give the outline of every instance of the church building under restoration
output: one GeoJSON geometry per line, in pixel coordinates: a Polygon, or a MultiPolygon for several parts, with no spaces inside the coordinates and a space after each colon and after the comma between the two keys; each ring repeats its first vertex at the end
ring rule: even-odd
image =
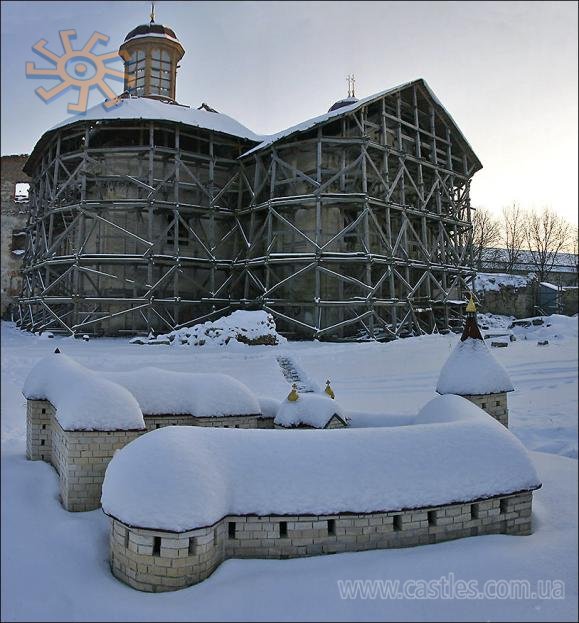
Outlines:
{"type": "Polygon", "coordinates": [[[19,303],[19,326],[32,331],[52,330],[75,334],[112,335],[163,332],[227,314],[236,309],[263,309],[274,315],[279,330],[287,336],[325,339],[388,338],[435,331],[447,331],[460,326],[466,281],[473,273],[469,244],[471,232],[470,180],[482,166],[455,122],[422,78],[358,100],[353,95],[332,105],[329,112],[271,136],[259,136],[230,117],[204,104],[195,109],[176,103],[177,64],[185,52],[174,31],[153,21],[130,31],[119,50],[125,64],[125,90],[113,107],[97,106],[44,132],[24,167],[31,180],[22,294],[19,303]]]}

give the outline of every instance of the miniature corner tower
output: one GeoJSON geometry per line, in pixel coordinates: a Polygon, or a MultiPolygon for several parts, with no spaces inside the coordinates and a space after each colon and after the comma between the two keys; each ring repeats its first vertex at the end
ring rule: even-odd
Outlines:
{"type": "Polygon", "coordinates": [[[125,66],[124,89],[131,95],[174,101],[176,100],[176,74],[179,62],[185,52],[175,33],[171,28],[155,23],[154,18],[154,2],[150,18],[150,23],[138,26],[128,33],[119,49],[119,55],[123,58],[125,66]]]}
{"type": "Polygon", "coordinates": [[[484,341],[477,323],[477,317],[476,306],[471,294],[470,300],[466,308],[466,321],[459,343],[452,352],[441,370],[436,389],[439,394],[455,394],[464,397],[485,411],[495,419],[508,428],[508,414],[507,393],[514,389],[508,374],[504,368],[493,356],[484,341]]]}

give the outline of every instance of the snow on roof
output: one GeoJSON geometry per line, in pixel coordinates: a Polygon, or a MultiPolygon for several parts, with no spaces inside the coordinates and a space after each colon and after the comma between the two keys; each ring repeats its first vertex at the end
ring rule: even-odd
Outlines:
{"type": "Polygon", "coordinates": [[[506,370],[494,357],[483,340],[468,338],[458,343],[448,358],[440,373],[436,389],[439,394],[480,395],[513,391],[514,388],[506,370]]]}
{"type": "Polygon", "coordinates": [[[526,276],[516,275],[501,273],[483,273],[481,272],[476,275],[474,283],[474,289],[479,292],[482,291],[500,291],[501,287],[522,288],[529,286],[529,278],[526,276]]]}
{"type": "Polygon", "coordinates": [[[439,107],[449,120],[455,127],[458,134],[462,139],[467,147],[472,153],[475,159],[480,163],[474,151],[452,117],[434,93],[424,79],[417,79],[385,90],[362,99],[358,100],[351,104],[343,106],[319,116],[312,118],[274,134],[263,138],[261,143],[245,152],[241,157],[251,154],[295,133],[306,131],[324,122],[337,118],[354,111],[366,104],[390,94],[404,89],[415,84],[420,84],[428,93],[433,100],[439,107]]]}
{"type": "Polygon", "coordinates": [[[29,373],[24,383],[23,394],[28,400],[48,400],[56,408],[56,418],[64,430],[128,430],[143,429],[145,426],[142,413],[136,400],[126,389],[104,378],[97,373],[86,368],[62,353],[54,353],[40,360],[29,373]]]}
{"type": "Polygon", "coordinates": [[[258,399],[262,415],[262,417],[267,418],[275,418],[280,405],[281,404],[279,400],[274,398],[261,396],[258,399]]]}
{"type": "Polygon", "coordinates": [[[197,417],[215,417],[239,415],[261,415],[260,405],[257,399],[244,384],[228,375],[215,373],[190,373],[170,371],[152,367],[148,367],[131,371],[102,372],[102,376],[126,388],[136,399],[143,413],[147,415],[160,414],[191,414],[197,417]]]}
{"type": "Polygon", "coordinates": [[[241,155],[243,157],[268,146],[281,139],[298,132],[302,132],[310,129],[319,124],[341,116],[357,109],[367,103],[373,100],[413,84],[409,82],[403,85],[385,90],[381,92],[354,102],[350,104],[305,121],[268,136],[264,137],[261,143],[241,155]]]}
{"type": "Polygon", "coordinates": [[[353,96],[349,96],[347,97],[337,101],[332,105],[328,111],[329,112],[331,112],[346,105],[349,105],[357,102],[359,100],[353,96]]]}
{"type": "Polygon", "coordinates": [[[554,290],[558,291],[563,288],[551,283],[547,282],[540,282],[540,285],[548,289],[554,290]]]}
{"type": "MultiPolygon", "coordinates": [[[[508,262],[508,253],[507,249],[499,248],[487,248],[483,250],[483,267],[489,269],[499,269],[505,267],[508,262]]],[[[552,272],[576,272],[579,264],[579,256],[573,253],[559,252],[555,254],[555,259],[552,272]]],[[[533,261],[533,255],[531,251],[527,250],[521,250],[517,261],[513,267],[514,270],[534,272],[536,267],[533,261]]]]}
{"type": "Polygon", "coordinates": [[[223,133],[257,142],[263,140],[263,136],[256,134],[228,115],[167,103],[153,99],[143,97],[123,98],[115,105],[108,109],[99,104],[87,110],[85,114],[70,117],[53,126],[50,131],[81,121],[90,120],[96,120],[145,119],[152,120],[171,121],[223,133]]]}
{"type": "Polygon", "coordinates": [[[299,394],[298,400],[294,401],[287,400],[282,401],[277,411],[274,423],[286,427],[294,427],[302,424],[318,428],[323,428],[327,425],[334,415],[336,415],[346,422],[347,418],[344,412],[336,400],[332,399],[324,392],[320,394],[316,393],[307,393],[299,394]]]}
{"type": "Polygon", "coordinates": [[[117,452],[107,468],[102,491],[102,505],[104,512],[132,526],[181,532],[213,524],[228,515],[287,515],[379,512],[434,506],[473,500],[537,488],[541,484],[523,445],[513,434],[489,417],[466,416],[451,422],[377,428],[314,430],[301,434],[278,430],[229,429],[198,427],[166,427],[143,435],[117,452]]]}

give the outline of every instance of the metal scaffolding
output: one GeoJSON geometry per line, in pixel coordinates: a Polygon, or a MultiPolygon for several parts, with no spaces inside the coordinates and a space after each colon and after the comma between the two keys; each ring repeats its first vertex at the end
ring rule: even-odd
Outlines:
{"type": "Polygon", "coordinates": [[[472,271],[469,181],[481,165],[461,133],[422,79],[323,118],[308,128],[299,128],[283,138],[257,146],[254,142],[182,123],[136,119],[76,122],[44,135],[26,166],[33,176],[19,325],[31,331],[52,330],[103,335],[167,331],[222,315],[238,308],[265,309],[273,313],[282,332],[295,337],[318,337],[322,339],[385,338],[447,330],[460,323],[462,292],[472,271]]]}
{"type": "Polygon", "coordinates": [[[470,178],[482,165],[448,114],[421,79],[370,100],[343,115],[339,114],[242,157],[242,201],[238,214],[246,245],[246,257],[235,278],[243,282],[245,302],[257,301],[273,314],[284,331],[316,337],[392,337],[444,330],[460,324],[462,292],[468,277],[472,276],[470,178]]]}

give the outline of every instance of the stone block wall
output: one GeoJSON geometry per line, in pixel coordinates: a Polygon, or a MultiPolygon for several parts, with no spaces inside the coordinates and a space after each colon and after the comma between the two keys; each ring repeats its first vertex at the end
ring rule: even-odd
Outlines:
{"type": "Polygon", "coordinates": [[[63,506],[70,511],[89,511],[100,507],[101,490],[106,469],[115,451],[121,448],[145,432],[140,430],[128,431],[64,431],[53,415],[52,422],[52,456],[51,461],[60,476],[60,493],[63,506]]]}
{"type": "Polygon", "coordinates": [[[511,316],[518,318],[525,318],[534,315],[535,311],[534,307],[536,295],[536,283],[529,282],[525,287],[514,287],[501,285],[498,290],[480,290],[476,292],[480,303],[480,309],[486,313],[490,313],[511,316]]]}
{"type": "Polygon", "coordinates": [[[148,530],[128,526],[111,517],[110,562],[113,574],[120,580],[139,590],[153,592],[169,591],[190,586],[208,577],[227,558],[289,558],[342,552],[405,547],[434,543],[465,537],[496,533],[520,535],[531,535],[532,492],[523,492],[473,502],[410,510],[364,514],[273,516],[227,516],[214,525],[182,533],[148,530]]]}
{"type": "Polygon", "coordinates": [[[500,393],[481,395],[464,395],[463,397],[467,399],[485,411],[495,419],[508,428],[508,411],[507,392],[502,392],[500,393]]]}
{"type": "Polygon", "coordinates": [[[248,415],[246,416],[236,416],[214,417],[193,418],[195,421],[193,425],[197,426],[210,427],[238,428],[250,429],[264,428],[263,418],[257,415],[248,415]]]}
{"type": "Polygon", "coordinates": [[[194,426],[213,427],[236,428],[252,429],[263,428],[273,428],[273,418],[264,418],[258,415],[229,416],[217,417],[197,417],[185,414],[180,415],[166,414],[159,415],[144,415],[144,418],[147,431],[153,430],[167,426],[194,426]]]}
{"type": "Polygon", "coordinates": [[[167,426],[188,426],[193,425],[193,416],[185,414],[179,415],[170,414],[166,415],[160,414],[162,415],[143,415],[147,432],[167,426]]]}
{"type": "Polygon", "coordinates": [[[63,430],[56,418],[56,410],[48,400],[27,400],[27,444],[26,457],[31,460],[43,460],[53,465],[59,474],[61,500],[64,507],[70,511],[89,511],[100,507],[101,490],[106,469],[115,451],[146,432],[166,426],[179,425],[241,428],[273,428],[273,418],[265,418],[255,415],[200,418],[189,415],[144,415],[146,429],[130,431],[73,431],[63,430]]]}
{"type": "Polygon", "coordinates": [[[51,403],[47,401],[35,401],[27,400],[27,422],[26,455],[27,459],[32,460],[44,460],[51,463],[52,447],[51,449],[52,440],[51,423],[55,410],[51,403]]]}

